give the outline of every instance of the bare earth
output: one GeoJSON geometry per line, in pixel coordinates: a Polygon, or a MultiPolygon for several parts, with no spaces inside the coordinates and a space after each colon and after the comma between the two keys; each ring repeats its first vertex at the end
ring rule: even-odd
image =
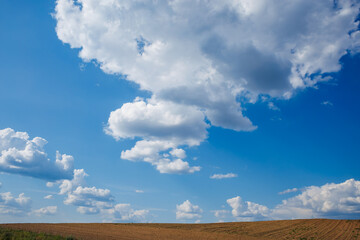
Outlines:
{"type": "Polygon", "coordinates": [[[347,239],[351,240],[360,239],[360,220],[339,220],[317,219],[309,220],[294,220],[251,222],[220,223],[208,224],[106,224],[91,223],[89,224],[2,224],[1,227],[53,234],[55,235],[70,236],[85,240],[104,239],[132,240],[135,239],[142,240],[155,239],[178,240],[186,240],[205,239],[210,240],[217,239],[221,240],[234,239],[248,240],[263,239],[274,239],[278,240],[283,239],[312,240],[325,239],[323,240],[347,239]]]}

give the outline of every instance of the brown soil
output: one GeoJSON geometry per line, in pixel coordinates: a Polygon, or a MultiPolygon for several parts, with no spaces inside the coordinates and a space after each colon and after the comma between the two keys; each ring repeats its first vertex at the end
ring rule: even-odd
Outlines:
{"type": "Polygon", "coordinates": [[[360,239],[360,220],[339,220],[317,219],[311,219],[309,220],[291,220],[275,221],[253,222],[220,223],[206,224],[93,224],[95,223],[87,224],[2,224],[0,227],[46,233],[65,236],[73,236],[79,239],[87,240],[102,239],[131,240],[135,239],[142,240],[155,239],[178,240],[194,240],[205,239],[210,240],[217,239],[221,240],[236,239],[242,240],[271,239],[277,240],[284,239],[311,240],[333,240],[337,239],[342,240],[353,240],[360,239]]]}

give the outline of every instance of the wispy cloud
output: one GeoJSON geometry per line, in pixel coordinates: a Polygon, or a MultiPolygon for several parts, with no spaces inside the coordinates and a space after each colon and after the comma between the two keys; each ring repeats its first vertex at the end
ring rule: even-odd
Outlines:
{"type": "Polygon", "coordinates": [[[283,195],[289,193],[296,192],[300,190],[297,188],[293,188],[291,189],[287,189],[283,191],[278,193],[279,195],[283,195]]]}
{"type": "Polygon", "coordinates": [[[231,178],[235,178],[239,175],[232,173],[229,173],[225,174],[215,174],[209,177],[212,179],[220,179],[231,178]]]}
{"type": "Polygon", "coordinates": [[[327,106],[333,106],[333,103],[329,101],[324,101],[320,104],[327,106]]]}

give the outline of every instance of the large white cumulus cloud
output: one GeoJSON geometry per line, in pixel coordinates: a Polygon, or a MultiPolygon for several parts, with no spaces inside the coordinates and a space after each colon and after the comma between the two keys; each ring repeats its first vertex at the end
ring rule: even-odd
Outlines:
{"type": "Polygon", "coordinates": [[[138,137],[145,141],[166,141],[170,146],[162,151],[171,151],[179,146],[196,146],[206,138],[206,129],[210,126],[203,121],[207,119],[211,125],[241,131],[250,131],[256,128],[244,114],[239,99],[255,102],[261,93],[273,97],[290,98],[294,89],[310,86],[329,79],[325,74],[341,70],[340,58],[348,52],[356,53],[359,49],[360,43],[358,24],[355,20],[359,12],[360,2],[353,0],[292,0],[228,0],[222,1],[158,0],[154,1],[130,0],[58,0],[54,16],[57,21],[56,31],[60,40],[74,48],[81,49],[79,55],[85,61],[96,60],[106,73],[123,75],[130,81],[137,83],[141,89],[152,92],[152,97],[146,100],[137,99],[112,112],[109,119],[108,133],[117,138],[131,138],[138,137]]]}
{"type": "Polygon", "coordinates": [[[17,132],[10,128],[0,130],[0,172],[4,172],[8,173],[17,174],[53,181],[61,179],[71,179],[73,175],[73,164],[74,158],[71,156],[57,152],[55,161],[51,161],[44,149],[44,145],[48,142],[46,140],[40,137],[36,137],[31,140],[29,136],[26,132],[17,132]]]}

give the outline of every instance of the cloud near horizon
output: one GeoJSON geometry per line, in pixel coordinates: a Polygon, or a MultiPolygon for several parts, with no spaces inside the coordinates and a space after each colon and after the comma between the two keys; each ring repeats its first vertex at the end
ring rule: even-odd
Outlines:
{"type": "MultiPolygon", "coordinates": [[[[74,157],[57,152],[55,161],[51,161],[44,150],[44,146],[47,142],[44,138],[36,137],[32,140],[26,132],[17,132],[10,128],[0,130],[0,172],[15,174],[37,178],[48,181],[46,185],[50,187],[58,186],[59,190],[59,195],[65,195],[64,204],[76,206],[79,213],[84,214],[93,214],[104,213],[107,218],[112,214],[113,221],[118,221],[126,219],[133,221],[145,221],[145,218],[149,211],[147,210],[135,210],[127,208],[128,215],[119,219],[120,213],[113,197],[108,189],[104,189],[93,187],[87,187],[85,179],[88,175],[84,169],[73,169],[74,157]]],[[[14,197],[11,192],[0,193],[0,214],[20,216],[27,214],[39,216],[48,215],[55,215],[57,212],[57,206],[49,206],[31,211],[31,199],[22,192],[18,197],[14,197]]],[[[179,155],[184,154],[181,150],[177,150],[172,154],[179,155]]],[[[47,195],[44,199],[52,199],[53,195],[47,195]]]]}
{"type": "Polygon", "coordinates": [[[251,131],[257,128],[246,115],[241,103],[250,102],[255,103],[262,94],[270,98],[290,99],[295,90],[314,86],[318,83],[331,79],[328,74],[341,70],[340,58],[348,53],[358,53],[360,45],[360,37],[357,19],[360,3],[352,0],[331,1],[325,0],[314,1],[310,0],[279,1],[273,0],[180,1],[176,0],[168,1],[131,1],[57,0],[54,15],[57,22],[56,31],[59,39],[73,48],[79,49],[79,56],[85,62],[96,61],[105,73],[119,75],[137,84],[141,89],[152,93],[150,98],[142,100],[138,98],[111,112],[105,131],[116,139],[140,138],[133,148],[125,151],[121,155],[121,159],[144,161],[153,165],[162,173],[194,173],[200,168],[192,167],[182,158],[167,159],[160,155],[178,148],[197,146],[207,138],[207,129],[212,125],[236,131],[251,131]],[[148,151],[140,151],[136,145],[146,144],[148,151]],[[159,147],[156,142],[160,142],[165,146],[159,147]]]}
{"type": "Polygon", "coordinates": [[[57,206],[46,206],[48,207],[44,207],[33,211],[34,214],[38,216],[49,215],[55,215],[57,212],[57,206]]]}
{"type": "Polygon", "coordinates": [[[22,216],[26,214],[30,211],[31,205],[31,200],[28,196],[27,198],[24,193],[20,193],[18,197],[14,197],[11,192],[6,192],[4,193],[0,193],[0,214],[22,216]]]}
{"type": "Polygon", "coordinates": [[[232,209],[231,213],[233,217],[240,221],[270,220],[293,219],[322,218],[355,219],[359,217],[360,213],[360,182],[353,179],[349,179],[342,183],[337,184],[333,183],[329,183],[319,187],[317,186],[312,186],[304,188],[301,193],[291,198],[284,200],[272,209],[262,205],[248,201],[243,201],[240,196],[235,197],[227,200],[227,202],[232,209]]]}
{"type": "Polygon", "coordinates": [[[180,205],[176,205],[176,219],[181,220],[190,220],[195,219],[199,220],[202,216],[201,213],[202,215],[203,210],[197,205],[192,204],[188,199],[181,204],[180,205]]]}

